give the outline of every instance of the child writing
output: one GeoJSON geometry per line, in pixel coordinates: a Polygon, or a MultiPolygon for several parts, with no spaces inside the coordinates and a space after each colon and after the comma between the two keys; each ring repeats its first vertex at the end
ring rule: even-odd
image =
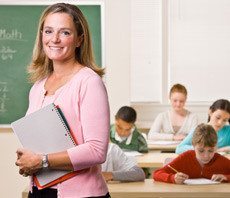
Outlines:
{"type": "Polygon", "coordinates": [[[126,155],[118,145],[111,143],[109,143],[109,144],[106,161],[102,164],[102,174],[104,177],[106,181],[143,181],[145,178],[145,174],[143,170],[139,167],[138,167],[136,162],[133,158],[126,156],[126,155]]]}
{"type": "Polygon", "coordinates": [[[196,127],[198,123],[198,117],[193,113],[184,108],[187,98],[187,92],[186,87],[180,84],[174,84],[170,90],[169,97],[171,105],[171,109],[167,111],[160,113],[156,118],[148,134],[148,139],[155,140],[171,140],[180,141],[184,139],[190,131],[196,127]]]}
{"type": "Polygon", "coordinates": [[[132,150],[144,153],[148,152],[148,148],[147,143],[145,139],[141,133],[139,132],[135,126],[135,123],[137,115],[135,110],[131,107],[127,106],[122,106],[118,111],[115,117],[115,124],[111,126],[110,131],[110,141],[116,144],[122,149],[132,150]]]}
{"type": "MultiPolygon", "coordinates": [[[[230,102],[224,99],[220,99],[216,101],[210,106],[209,111],[208,124],[210,124],[215,130],[217,132],[218,140],[217,142],[218,152],[226,152],[230,151],[230,126],[225,123],[229,122],[230,116],[230,102]]],[[[176,151],[176,153],[181,153],[191,149],[193,149],[192,144],[192,139],[193,131],[177,146],[176,151]]]]}
{"type": "Polygon", "coordinates": [[[155,171],[152,178],[156,181],[160,181],[170,183],[183,184],[186,179],[191,178],[189,179],[196,178],[203,178],[210,179],[214,181],[225,182],[230,182],[230,160],[220,154],[216,153],[217,147],[216,148],[217,142],[217,136],[216,132],[212,126],[207,124],[199,124],[196,128],[194,132],[192,140],[192,144],[195,150],[190,150],[185,152],[181,154],[171,162],[167,165],[160,169],[155,171]]]}

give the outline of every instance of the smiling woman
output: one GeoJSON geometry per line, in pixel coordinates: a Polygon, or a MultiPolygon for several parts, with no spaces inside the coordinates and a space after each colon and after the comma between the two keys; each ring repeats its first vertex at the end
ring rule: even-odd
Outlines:
{"type": "MultiPolygon", "coordinates": [[[[1,67],[0,78],[0,125],[7,125],[16,120],[25,115],[28,105],[28,96],[31,85],[28,81],[28,76],[26,72],[26,67],[30,61],[36,36],[37,27],[40,15],[47,6],[41,5],[27,5],[21,1],[20,5],[1,5],[0,8],[0,40],[1,38],[0,47],[0,63],[1,67]]],[[[104,7],[102,2],[92,2],[85,5],[80,5],[78,6],[81,10],[86,18],[90,28],[92,38],[93,48],[97,65],[103,66],[104,55],[102,57],[103,47],[103,37],[102,39],[103,31],[103,11],[104,7]]],[[[9,2],[9,4],[13,4],[15,3],[9,2]]]]}
{"type": "Polygon", "coordinates": [[[77,32],[76,33],[74,23],[73,25],[71,16],[65,13],[53,13],[55,14],[51,14],[46,18],[42,32],[42,38],[43,48],[47,56],[51,59],[56,62],[71,59],[75,59],[75,49],[79,47],[83,39],[83,35],[82,32],[77,32]],[[64,26],[60,26],[63,25],[64,23],[64,26]]]}
{"type": "Polygon", "coordinates": [[[81,173],[56,185],[51,188],[39,189],[31,183],[29,198],[42,197],[57,198],[57,193],[62,197],[110,197],[106,184],[101,173],[100,164],[105,162],[108,144],[109,116],[109,106],[107,93],[101,77],[104,73],[104,70],[98,67],[95,62],[92,47],[91,38],[87,21],[79,8],[70,4],[58,3],[48,7],[41,16],[39,25],[31,63],[29,69],[30,79],[34,84],[30,91],[29,100],[29,107],[27,111],[27,115],[32,113],[52,103],[60,107],[73,134],[77,141],[78,145],[72,148],[55,153],[37,153],[24,149],[18,149],[16,165],[19,166],[19,173],[24,176],[32,175],[42,169],[66,170],[75,171],[81,171],[81,173]],[[80,185],[84,182],[84,186],[80,185]]]}

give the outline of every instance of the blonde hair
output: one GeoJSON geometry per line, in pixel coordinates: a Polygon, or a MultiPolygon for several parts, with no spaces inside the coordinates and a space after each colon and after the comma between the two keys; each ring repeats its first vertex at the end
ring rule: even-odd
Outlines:
{"type": "Polygon", "coordinates": [[[197,144],[201,144],[205,147],[215,147],[217,143],[217,134],[213,127],[211,125],[202,123],[197,126],[194,132],[192,140],[192,145],[195,146],[197,144]]]}
{"type": "Polygon", "coordinates": [[[185,88],[186,87],[181,84],[175,84],[171,87],[170,91],[170,95],[171,97],[172,93],[177,92],[181,93],[185,95],[187,98],[187,89],[185,88]]]}
{"type": "Polygon", "coordinates": [[[43,49],[42,42],[42,32],[44,23],[47,17],[51,13],[65,13],[69,14],[72,18],[75,25],[78,36],[82,36],[83,38],[81,45],[75,51],[75,59],[81,64],[90,68],[95,71],[98,75],[102,77],[104,73],[104,69],[98,67],[95,62],[93,51],[91,38],[87,21],[81,11],[77,6],[69,4],[63,3],[58,3],[50,6],[45,9],[40,17],[38,29],[31,62],[28,68],[29,78],[31,82],[36,82],[34,81],[40,80],[46,77],[51,74],[53,70],[53,66],[52,62],[46,55],[43,49]]]}

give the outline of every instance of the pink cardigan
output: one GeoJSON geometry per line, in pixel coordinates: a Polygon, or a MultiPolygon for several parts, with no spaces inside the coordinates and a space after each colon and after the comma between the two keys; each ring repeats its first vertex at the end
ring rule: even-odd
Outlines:
{"type": "Polygon", "coordinates": [[[78,143],[78,146],[67,150],[74,169],[75,170],[88,169],[82,173],[57,185],[58,193],[58,197],[65,197],[72,198],[83,197],[100,196],[105,195],[108,191],[107,186],[101,174],[101,163],[105,162],[108,144],[109,132],[109,122],[110,124],[108,97],[105,87],[100,77],[88,67],[84,67],[67,83],[56,91],[54,95],[44,97],[45,90],[44,86],[46,79],[36,82],[31,89],[29,97],[29,107],[27,113],[27,115],[53,102],[60,107],[66,118],[68,123],[76,138],[78,143]]]}

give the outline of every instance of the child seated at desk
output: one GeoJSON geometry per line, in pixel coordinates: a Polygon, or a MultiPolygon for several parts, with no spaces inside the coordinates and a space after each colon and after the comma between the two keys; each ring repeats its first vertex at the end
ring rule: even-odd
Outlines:
{"type": "MultiPolygon", "coordinates": [[[[230,124],[229,126],[230,120],[230,104],[229,100],[223,99],[219,99],[214,102],[209,108],[208,119],[208,124],[212,126],[215,130],[217,134],[218,140],[217,142],[218,152],[229,152],[230,150],[230,124]]],[[[192,142],[193,131],[191,131],[185,139],[178,145],[176,149],[176,153],[179,154],[188,150],[189,150],[193,149],[192,142]]]]}
{"type": "Polygon", "coordinates": [[[115,117],[115,124],[111,125],[110,132],[110,141],[116,144],[122,149],[137,151],[143,153],[144,153],[148,152],[148,148],[147,143],[145,139],[141,133],[139,132],[135,126],[135,123],[137,115],[135,110],[131,107],[127,106],[122,106],[118,111],[115,117]]]}
{"type": "Polygon", "coordinates": [[[216,153],[217,147],[217,136],[216,132],[212,126],[207,124],[201,124],[196,127],[194,132],[192,140],[192,144],[195,150],[189,150],[181,154],[171,162],[167,165],[160,169],[156,170],[153,174],[153,179],[156,181],[160,181],[170,183],[183,184],[186,179],[191,178],[189,179],[196,178],[204,178],[222,182],[230,182],[230,160],[220,154],[216,153]]]}
{"type": "Polygon", "coordinates": [[[106,161],[102,164],[102,174],[104,177],[106,181],[143,181],[145,178],[145,174],[143,170],[139,167],[138,167],[136,162],[133,158],[126,156],[126,154],[120,149],[118,145],[111,143],[109,143],[109,147],[108,148],[106,161]]]}
{"type": "Polygon", "coordinates": [[[185,105],[187,98],[187,89],[181,84],[174,84],[170,90],[169,97],[171,105],[171,109],[168,110],[159,114],[155,119],[148,134],[148,139],[151,140],[166,140],[173,141],[171,140],[179,141],[183,140],[187,135],[190,131],[190,130],[195,128],[198,124],[198,119],[197,115],[193,113],[186,109],[185,110],[185,105]]]}

